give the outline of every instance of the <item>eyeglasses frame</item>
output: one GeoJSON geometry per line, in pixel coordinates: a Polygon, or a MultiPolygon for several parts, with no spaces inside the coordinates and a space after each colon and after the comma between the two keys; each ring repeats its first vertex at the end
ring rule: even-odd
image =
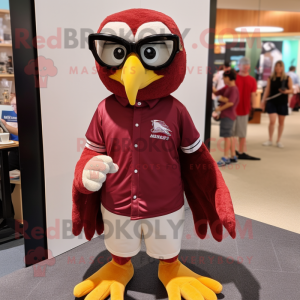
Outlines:
{"type": "Polygon", "coordinates": [[[130,42],[120,37],[114,35],[102,33],[93,33],[88,36],[88,42],[89,48],[98,64],[109,69],[118,69],[122,68],[125,63],[126,59],[131,53],[135,53],[139,57],[142,64],[146,69],[153,70],[160,70],[169,66],[175,57],[178,52],[183,50],[182,46],[180,42],[179,36],[174,34],[157,34],[148,36],[142,39],[137,42],[130,42]],[[142,60],[140,56],[140,50],[143,45],[154,41],[173,41],[173,48],[172,52],[168,61],[163,64],[159,66],[153,66],[149,65],[142,60]],[[119,44],[125,47],[127,52],[124,60],[119,66],[114,66],[108,65],[101,60],[97,52],[94,41],[101,41],[99,40],[111,41],[119,44]]]}

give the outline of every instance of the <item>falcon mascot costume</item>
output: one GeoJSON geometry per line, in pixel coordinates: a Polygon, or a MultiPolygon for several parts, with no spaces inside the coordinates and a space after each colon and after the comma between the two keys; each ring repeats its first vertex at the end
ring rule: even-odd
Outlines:
{"type": "Polygon", "coordinates": [[[206,236],[208,223],[215,240],[222,241],[223,225],[235,239],[235,216],[229,191],[216,164],[202,140],[185,106],[171,95],[180,85],[185,77],[186,63],[186,53],[180,32],[175,22],[168,16],[159,12],[145,9],[131,9],[108,16],[102,23],[97,33],[89,34],[89,47],[94,56],[98,73],[101,80],[112,95],[100,102],[92,119],[86,134],[86,145],[76,166],[72,192],[73,200],[73,209],[72,214],[74,235],[79,235],[84,227],[86,239],[91,240],[95,233],[104,234],[105,246],[112,255],[112,260],[87,279],[75,286],[73,295],[80,297],[86,295],[86,300],[102,300],[110,295],[112,300],[123,300],[125,288],[134,275],[134,268],[130,259],[140,251],[142,235],[144,238],[148,255],[159,260],[158,277],[166,289],[170,300],[180,300],[181,296],[187,300],[214,300],[222,289],[222,285],[214,280],[193,272],[178,260],[183,230],[184,214],[184,192],[191,209],[197,235],[202,239],[206,236]]]}

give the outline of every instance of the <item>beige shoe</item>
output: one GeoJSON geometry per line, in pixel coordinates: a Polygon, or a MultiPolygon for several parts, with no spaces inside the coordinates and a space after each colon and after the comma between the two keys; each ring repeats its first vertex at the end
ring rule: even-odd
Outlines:
{"type": "Polygon", "coordinates": [[[279,148],[284,148],[284,145],[279,142],[277,142],[276,146],[279,148]]]}
{"type": "Polygon", "coordinates": [[[266,146],[272,146],[272,141],[269,141],[269,140],[265,142],[261,145],[266,146]]]}

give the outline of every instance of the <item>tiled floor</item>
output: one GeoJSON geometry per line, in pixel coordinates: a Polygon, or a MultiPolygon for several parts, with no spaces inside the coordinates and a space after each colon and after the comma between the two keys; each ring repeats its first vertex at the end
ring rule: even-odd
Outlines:
{"type": "MultiPolygon", "coordinates": [[[[237,164],[233,164],[220,169],[232,196],[235,212],[236,214],[291,231],[300,234],[300,221],[299,214],[300,210],[299,191],[300,165],[299,152],[300,154],[300,112],[294,112],[286,117],[284,130],[282,138],[282,143],[286,146],[282,149],[274,146],[270,147],[262,146],[262,143],[267,139],[268,125],[268,114],[262,114],[261,119],[261,124],[249,124],[247,130],[247,153],[256,157],[260,157],[262,161],[256,161],[240,160],[237,164]]],[[[223,154],[223,140],[219,138],[219,121],[211,126],[211,135],[212,139],[211,148],[211,153],[216,162],[223,154]]],[[[277,124],[274,137],[274,143],[277,133],[277,124]]]]}
{"type": "Polygon", "coordinates": [[[25,256],[24,243],[24,239],[20,239],[12,241],[0,245],[0,277],[2,277],[25,267],[24,256],[25,256]]]}
{"type": "MultiPolygon", "coordinates": [[[[191,212],[187,209],[184,236],[182,242],[182,250],[178,258],[194,271],[202,275],[209,276],[221,282],[225,288],[217,299],[240,300],[291,300],[300,298],[300,235],[292,232],[237,216],[238,225],[237,237],[234,241],[229,237],[225,238],[223,242],[219,243],[210,238],[203,240],[198,239],[194,234],[191,212]]],[[[21,299],[36,300],[62,300],[74,299],[72,292],[75,285],[95,272],[110,258],[110,254],[105,249],[102,236],[101,236],[55,258],[55,265],[46,267],[45,277],[35,277],[35,269],[31,267],[17,271],[0,279],[1,300],[21,299]]],[[[132,259],[135,267],[135,276],[128,285],[125,300],[140,300],[167,299],[167,293],[157,277],[157,269],[158,261],[147,256],[144,246],[141,252],[132,259]]]]}

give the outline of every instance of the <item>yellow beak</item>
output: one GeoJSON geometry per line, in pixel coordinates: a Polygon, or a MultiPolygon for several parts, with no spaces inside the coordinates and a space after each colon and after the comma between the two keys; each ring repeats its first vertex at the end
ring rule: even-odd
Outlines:
{"type": "Polygon", "coordinates": [[[135,54],[131,54],[127,59],[122,69],[117,70],[114,74],[109,76],[110,78],[115,80],[119,82],[124,85],[126,94],[130,104],[135,106],[137,94],[139,90],[144,88],[153,82],[163,77],[163,75],[158,75],[153,72],[155,71],[145,69],[139,59],[135,54]]]}

